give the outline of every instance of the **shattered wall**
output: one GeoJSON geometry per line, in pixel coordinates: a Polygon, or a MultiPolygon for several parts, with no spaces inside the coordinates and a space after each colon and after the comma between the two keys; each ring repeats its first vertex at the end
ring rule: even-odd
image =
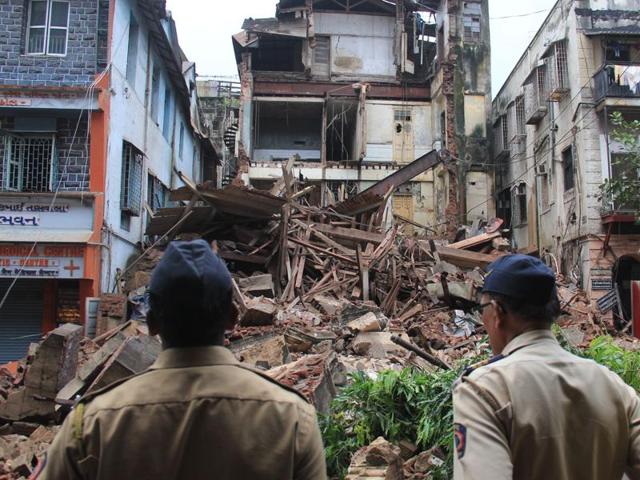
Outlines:
{"type": "Polygon", "coordinates": [[[316,35],[331,35],[331,43],[330,58],[332,79],[354,79],[361,80],[377,78],[383,80],[396,79],[396,68],[394,64],[394,38],[395,18],[387,16],[356,14],[316,12],[314,16],[316,35]]]}

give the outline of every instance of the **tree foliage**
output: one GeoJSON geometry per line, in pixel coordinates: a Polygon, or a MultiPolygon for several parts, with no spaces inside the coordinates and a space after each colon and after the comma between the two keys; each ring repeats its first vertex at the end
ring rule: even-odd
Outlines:
{"type": "Polygon", "coordinates": [[[626,120],[620,111],[612,113],[610,119],[612,126],[611,138],[621,146],[623,155],[612,156],[612,165],[613,175],[604,181],[600,188],[605,209],[609,209],[613,205],[613,210],[630,210],[640,217],[640,120],[626,120]]]}

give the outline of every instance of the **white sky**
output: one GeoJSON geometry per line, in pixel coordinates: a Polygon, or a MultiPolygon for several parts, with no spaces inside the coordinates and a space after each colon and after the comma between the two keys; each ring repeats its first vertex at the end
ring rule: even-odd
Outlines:
{"type": "MultiPolygon", "coordinates": [[[[190,60],[195,61],[200,75],[232,76],[237,74],[231,39],[231,35],[240,31],[243,20],[248,17],[259,18],[274,16],[277,0],[236,0],[232,2],[223,2],[219,0],[167,0],[167,5],[177,23],[179,39],[183,49],[190,60]]],[[[492,66],[493,94],[496,94],[556,0],[489,0],[491,21],[492,49],[492,66]],[[525,16],[503,19],[499,17],[530,14],[541,10],[545,12],[525,16]]]]}

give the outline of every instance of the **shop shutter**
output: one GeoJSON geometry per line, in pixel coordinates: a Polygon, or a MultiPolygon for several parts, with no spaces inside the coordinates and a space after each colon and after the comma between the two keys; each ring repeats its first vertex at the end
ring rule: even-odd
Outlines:
{"type": "MultiPolygon", "coordinates": [[[[20,359],[26,356],[30,343],[38,342],[41,338],[42,330],[44,288],[45,282],[41,280],[31,280],[21,279],[16,282],[0,312],[0,364],[20,359]]],[[[11,285],[13,279],[0,279],[0,302],[11,285]]]]}

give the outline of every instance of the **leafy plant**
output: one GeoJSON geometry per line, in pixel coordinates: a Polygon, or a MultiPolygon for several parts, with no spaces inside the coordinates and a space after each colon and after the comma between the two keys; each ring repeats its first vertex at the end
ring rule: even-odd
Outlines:
{"type": "Polygon", "coordinates": [[[329,473],[343,477],[353,454],[357,449],[370,443],[379,436],[396,443],[402,440],[414,441],[421,451],[438,447],[446,457],[444,465],[432,475],[433,480],[452,478],[453,413],[451,392],[453,383],[461,371],[452,371],[428,373],[407,369],[401,371],[388,371],[381,373],[375,381],[360,372],[352,376],[352,383],[344,389],[333,402],[329,414],[322,417],[320,422],[325,443],[329,473]]]}
{"type": "Polygon", "coordinates": [[[640,351],[633,351],[627,350],[615,344],[612,337],[606,336],[601,336],[593,340],[590,346],[585,353],[586,356],[607,367],[621,377],[623,381],[635,389],[640,393],[640,351]]]}
{"type": "Polygon", "coordinates": [[[610,137],[621,145],[623,154],[612,157],[612,165],[617,172],[612,178],[606,179],[600,187],[601,197],[606,203],[612,202],[615,209],[633,210],[638,215],[640,211],[640,120],[626,121],[622,113],[618,111],[613,113],[610,118],[613,129],[610,137]]]}

